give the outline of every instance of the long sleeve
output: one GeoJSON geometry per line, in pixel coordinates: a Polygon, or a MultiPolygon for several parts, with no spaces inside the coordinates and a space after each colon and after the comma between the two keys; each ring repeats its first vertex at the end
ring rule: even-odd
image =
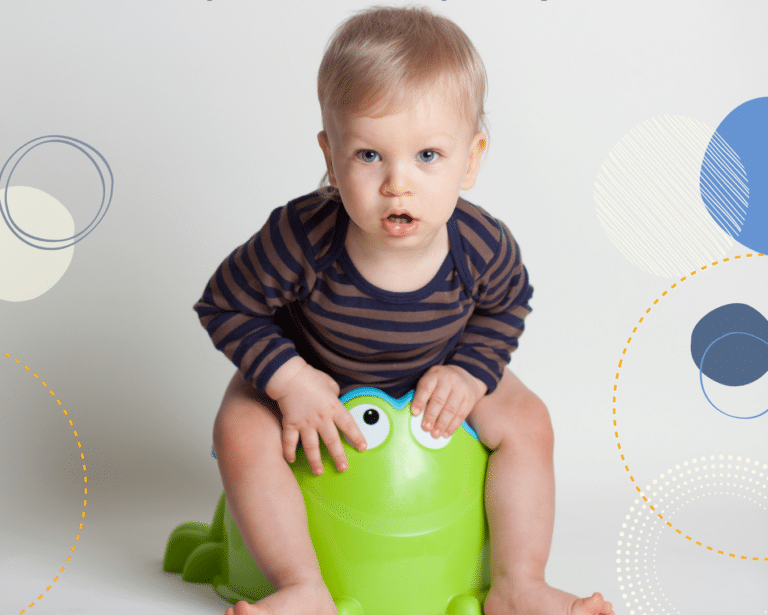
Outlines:
{"type": "Polygon", "coordinates": [[[293,343],[282,335],[282,331],[274,322],[275,311],[282,306],[307,296],[315,281],[313,253],[296,213],[290,204],[273,211],[266,225],[247,242],[232,252],[219,267],[207,285],[203,295],[194,308],[217,349],[223,352],[238,368],[246,379],[263,391],[275,371],[287,361],[298,354],[293,343]]]}
{"type": "MultiPolygon", "coordinates": [[[[503,223],[495,221],[499,231],[495,245],[489,252],[493,254],[482,271],[478,271],[473,291],[475,307],[455,350],[446,362],[463,368],[486,384],[490,393],[496,388],[506,365],[510,362],[511,354],[518,346],[518,340],[524,329],[524,319],[532,311],[529,304],[534,288],[529,284],[528,273],[522,262],[519,247],[503,223]]],[[[483,243],[484,248],[489,248],[488,241],[483,243]]]]}

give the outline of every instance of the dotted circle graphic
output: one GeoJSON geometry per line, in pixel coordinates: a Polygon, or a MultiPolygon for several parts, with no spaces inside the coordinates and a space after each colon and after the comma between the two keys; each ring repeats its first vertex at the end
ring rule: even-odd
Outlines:
{"type": "Polygon", "coordinates": [[[768,409],[755,415],[749,416],[739,416],[726,413],[715,405],[708,396],[704,387],[703,376],[703,368],[706,355],[710,348],[717,342],[722,339],[731,335],[745,335],[754,338],[767,345],[768,343],[763,339],[749,333],[743,332],[731,332],[723,335],[712,341],[704,351],[699,368],[700,384],[705,397],[710,404],[714,408],[719,412],[731,418],[742,419],[751,419],[756,418],[768,413],[768,409]]]}
{"type": "MultiPolygon", "coordinates": [[[[633,475],[624,454],[620,452],[620,456],[630,480],[634,485],[636,490],[641,496],[644,503],[662,522],[665,518],[664,511],[658,504],[654,505],[651,500],[641,487],[637,485],[638,481],[633,475]]],[[[614,435],[617,440],[617,449],[621,451],[621,443],[619,439],[617,412],[618,385],[624,358],[620,358],[618,365],[618,370],[615,374],[612,399],[614,406],[612,410],[614,435]]],[[[758,557],[737,555],[725,549],[706,548],[713,553],[722,554],[727,554],[731,557],[738,557],[752,561],[768,561],[768,557],[758,557]]],[[[646,315],[650,313],[655,306],[673,290],[678,287],[678,283],[673,283],[668,291],[664,291],[659,298],[654,300],[652,306],[645,310],[646,315]]],[[[677,528],[667,519],[665,525],[688,540],[695,540],[677,528]]],[[[634,335],[647,316],[643,316],[638,320],[638,325],[633,328],[632,333],[634,335]]],[[[625,356],[632,340],[630,335],[622,352],[622,357],[625,356]]],[[[684,276],[680,279],[680,283],[684,282],[689,278],[700,273],[694,269],[689,276],[684,276]]],[[[722,263],[731,263],[731,258],[723,258],[722,263]]],[[[738,255],[733,258],[733,262],[740,260],[742,256],[738,255]]],[[[744,256],[749,259],[754,256],[751,252],[744,256]]],[[[701,266],[700,271],[706,271],[709,266],[701,266]]],[[[716,261],[711,264],[712,268],[720,263],[716,261]]],[[[764,257],[764,253],[759,253],[756,257],[764,257]]],[[[697,545],[701,545],[700,541],[695,541],[697,545]]]]}
{"type": "MultiPolygon", "coordinates": [[[[720,454],[700,457],[676,465],[674,469],[670,468],[653,481],[654,486],[648,485],[647,490],[655,496],[659,493],[659,501],[667,500],[670,506],[677,506],[670,514],[678,511],[695,499],[719,494],[739,497],[755,504],[763,510],[768,510],[768,478],[766,472],[768,465],[738,456],[720,454]]],[[[661,582],[656,571],[656,553],[664,523],[648,511],[637,511],[635,506],[631,506],[620,531],[617,543],[616,559],[619,587],[626,607],[630,608],[629,615],[648,615],[655,613],[679,612],[664,594],[661,582]],[[654,532],[659,533],[654,542],[654,532]]],[[[758,557],[739,556],[741,560],[759,561],[758,557]]],[[[714,548],[696,541],[697,545],[714,552],[714,548]]],[[[728,553],[729,557],[737,558],[736,554],[728,553]]],[[[642,504],[637,498],[633,504],[642,504]]]]}
{"type": "MultiPolygon", "coordinates": [[[[39,375],[33,371],[26,365],[22,365],[21,361],[12,357],[9,353],[4,353],[5,358],[10,359],[16,364],[37,380],[39,380],[41,385],[48,389],[52,399],[62,410],[65,417],[69,416],[68,410],[62,407],[62,401],[56,397],[55,392],[51,390],[46,382],[40,379],[39,375]]],[[[81,450],[80,455],[83,465],[83,469],[84,475],[83,480],[86,485],[84,488],[84,495],[88,496],[88,489],[87,485],[88,479],[84,453],[81,450]]],[[[77,441],[77,445],[78,449],[82,449],[82,445],[78,435],[77,430],[73,429],[73,434],[77,441]]],[[[88,500],[84,498],[81,518],[85,519],[85,509],[88,504],[88,500]]],[[[67,418],[69,426],[74,428],[72,418],[67,418]]],[[[45,593],[41,593],[37,598],[38,602],[43,599],[45,593]]],[[[78,532],[75,537],[75,542],[80,541],[80,535],[78,532]]],[[[35,606],[36,602],[30,602],[27,608],[31,608],[35,606]]],[[[79,524],[78,531],[82,531],[83,527],[82,520],[79,524]]],[[[53,583],[58,582],[59,576],[53,577],[53,583]]],[[[45,592],[50,591],[52,585],[48,585],[45,589],[45,592]]],[[[76,551],[76,543],[71,548],[71,552],[76,551]]],[[[66,558],[66,563],[70,562],[72,556],[71,555],[66,558]]],[[[59,573],[63,573],[66,567],[62,566],[59,573]]],[[[27,609],[22,609],[19,614],[20,615],[25,613],[27,609]]]]}
{"type": "Polygon", "coordinates": [[[113,175],[110,167],[105,158],[93,147],[77,139],[70,137],[58,135],[51,135],[38,138],[28,142],[16,150],[5,163],[0,171],[0,187],[2,187],[2,200],[0,200],[0,214],[14,235],[23,242],[32,247],[44,250],[58,250],[70,247],[90,234],[101,221],[106,213],[111,202],[113,189],[113,175]],[[58,239],[42,238],[26,232],[13,220],[8,201],[8,190],[12,176],[18,165],[29,152],[38,147],[50,143],[59,143],[70,146],[78,150],[88,158],[97,170],[102,185],[102,198],[98,211],[86,228],[72,236],[58,239]]]}

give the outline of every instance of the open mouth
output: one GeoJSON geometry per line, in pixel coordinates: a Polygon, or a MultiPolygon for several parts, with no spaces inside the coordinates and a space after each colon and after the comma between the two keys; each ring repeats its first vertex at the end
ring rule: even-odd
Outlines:
{"type": "Polygon", "coordinates": [[[409,224],[414,220],[411,216],[407,214],[393,214],[387,217],[388,220],[394,223],[401,224],[409,224]]]}
{"type": "Polygon", "coordinates": [[[386,233],[394,237],[405,237],[413,234],[418,230],[419,221],[408,213],[403,211],[396,211],[381,220],[382,226],[386,233]]]}

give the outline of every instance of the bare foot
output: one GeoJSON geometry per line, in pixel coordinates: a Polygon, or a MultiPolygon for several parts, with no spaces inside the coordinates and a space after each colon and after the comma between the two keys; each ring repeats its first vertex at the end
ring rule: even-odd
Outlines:
{"type": "Polygon", "coordinates": [[[555,589],[544,583],[533,583],[523,586],[518,583],[516,587],[502,582],[496,582],[491,588],[483,606],[484,615],[615,615],[611,603],[605,601],[600,593],[594,593],[591,597],[583,598],[555,589]]]}
{"type": "Polygon", "coordinates": [[[275,592],[253,604],[243,601],[237,603],[225,611],[225,615],[337,615],[337,609],[325,585],[321,581],[318,585],[310,583],[284,586],[275,592]]]}

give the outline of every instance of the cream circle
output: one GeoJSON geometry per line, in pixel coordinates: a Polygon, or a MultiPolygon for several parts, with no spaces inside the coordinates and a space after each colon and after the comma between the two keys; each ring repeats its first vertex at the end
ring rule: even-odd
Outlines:
{"type": "MultiPolygon", "coordinates": [[[[702,201],[700,183],[701,163],[714,132],[701,122],[682,116],[661,116],[647,121],[631,130],[615,145],[602,165],[594,185],[593,196],[599,221],[609,238],[625,257],[644,271],[663,277],[673,277],[686,274],[700,262],[708,262],[722,258],[733,244],[732,238],[717,225],[702,201]]],[[[744,170],[735,152],[716,134],[722,151],[728,153],[728,164],[722,167],[734,176],[725,178],[747,191],[743,181],[744,170]]]]}
{"type": "MultiPolygon", "coordinates": [[[[0,300],[15,302],[27,301],[39,297],[53,287],[63,276],[72,260],[74,245],[58,250],[41,250],[26,244],[17,238],[4,220],[0,228],[0,300]]],[[[69,237],[75,233],[75,222],[66,207],[51,195],[39,189],[23,186],[8,186],[8,200],[12,205],[13,220],[28,232],[39,237],[69,237]]]]}

